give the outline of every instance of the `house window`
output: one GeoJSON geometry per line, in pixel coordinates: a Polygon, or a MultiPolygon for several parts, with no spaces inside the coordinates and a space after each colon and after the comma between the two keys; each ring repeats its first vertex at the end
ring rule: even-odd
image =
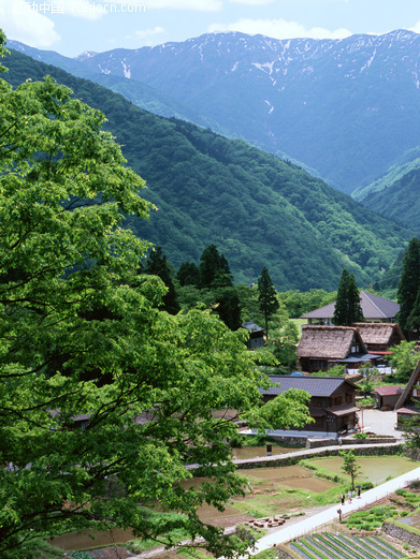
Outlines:
{"type": "Polygon", "coordinates": [[[351,346],[351,353],[359,353],[359,345],[357,344],[351,346]]]}

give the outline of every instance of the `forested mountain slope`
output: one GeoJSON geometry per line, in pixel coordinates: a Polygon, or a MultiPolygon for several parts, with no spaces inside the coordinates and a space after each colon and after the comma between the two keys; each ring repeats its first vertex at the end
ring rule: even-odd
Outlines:
{"type": "Polygon", "coordinates": [[[129,220],[129,224],[137,234],[159,244],[175,266],[188,259],[197,261],[204,248],[213,242],[227,256],[236,281],[248,282],[256,279],[265,264],[268,268],[278,290],[320,288],[335,290],[343,266],[354,272],[360,285],[366,285],[381,276],[413,233],[376,215],[348,197],[296,167],[237,140],[229,140],[186,122],[162,118],[141,110],[121,96],[91,82],[77,78],[59,69],[36,61],[13,51],[3,62],[11,70],[3,76],[15,86],[27,79],[41,79],[46,73],[72,88],[75,96],[104,112],[108,119],[107,127],[122,145],[129,164],[147,181],[149,188],[144,194],[160,208],[152,214],[149,222],[129,220]]]}
{"type": "Polygon", "coordinates": [[[358,186],[365,186],[384,173],[389,166],[407,150],[418,145],[420,88],[420,35],[407,31],[394,31],[381,36],[357,35],[340,40],[316,40],[308,39],[278,40],[262,36],[250,36],[240,33],[209,34],[180,43],[172,43],[133,50],[117,49],[103,53],[87,53],[77,59],[67,59],[38,51],[31,54],[60,65],[71,72],[80,72],[81,67],[93,75],[104,74],[141,82],[213,122],[212,127],[230,136],[243,138],[256,146],[281,156],[285,153],[319,172],[329,184],[346,192],[353,192],[358,186]]]}

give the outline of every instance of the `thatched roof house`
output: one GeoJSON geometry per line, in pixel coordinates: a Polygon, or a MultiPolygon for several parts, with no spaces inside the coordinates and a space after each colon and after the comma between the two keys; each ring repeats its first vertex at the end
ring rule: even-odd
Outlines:
{"type": "MultiPolygon", "coordinates": [[[[390,323],[395,322],[395,315],[399,312],[400,308],[399,304],[388,299],[362,291],[360,291],[361,305],[364,317],[367,322],[386,322],[390,323]]],[[[332,324],[332,319],[334,315],[335,302],[305,314],[300,317],[308,320],[308,324],[332,324]]]]}
{"type": "Polygon", "coordinates": [[[359,330],[355,327],[335,326],[324,326],[308,325],[302,327],[302,336],[297,349],[297,356],[300,361],[302,369],[309,372],[313,372],[321,370],[327,370],[333,366],[339,364],[343,364],[353,369],[368,361],[375,362],[379,355],[369,354],[360,334],[359,330]]]}
{"type": "Polygon", "coordinates": [[[413,372],[408,382],[404,391],[398,400],[395,406],[397,413],[397,424],[401,426],[401,420],[403,419],[420,413],[420,408],[415,404],[420,404],[420,361],[419,363],[413,372]]]}
{"type": "Polygon", "coordinates": [[[382,354],[389,354],[388,348],[399,344],[406,339],[398,323],[356,323],[352,325],[358,328],[363,341],[369,351],[382,354]]]}

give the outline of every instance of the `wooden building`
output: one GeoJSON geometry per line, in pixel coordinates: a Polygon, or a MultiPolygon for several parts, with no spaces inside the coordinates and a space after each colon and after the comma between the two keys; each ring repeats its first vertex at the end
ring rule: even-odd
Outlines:
{"type": "Polygon", "coordinates": [[[398,386],[389,385],[389,386],[374,387],[374,393],[377,404],[378,409],[385,411],[394,410],[397,403],[403,392],[402,387],[398,386]]]}
{"type": "MultiPolygon", "coordinates": [[[[373,294],[361,291],[360,295],[362,312],[366,322],[382,322],[391,323],[395,322],[395,318],[400,308],[399,304],[395,302],[373,294]]],[[[308,320],[308,324],[323,324],[325,325],[332,324],[332,319],[334,315],[335,306],[335,302],[302,315],[301,318],[308,320]]]]}
{"type": "Polygon", "coordinates": [[[249,349],[254,349],[259,348],[264,346],[264,329],[257,325],[252,321],[241,324],[241,327],[246,329],[249,333],[249,338],[246,344],[249,349]]]}
{"type": "Polygon", "coordinates": [[[397,425],[400,427],[403,419],[420,413],[420,361],[419,363],[413,372],[408,382],[404,391],[401,395],[396,404],[395,408],[397,412],[397,425]]]}
{"type": "Polygon", "coordinates": [[[302,336],[297,349],[297,356],[300,362],[302,370],[309,372],[326,371],[336,365],[343,365],[350,369],[356,369],[367,362],[374,364],[380,359],[379,355],[368,353],[367,349],[361,337],[359,330],[356,327],[307,325],[302,327],[302,336]]]}
{"type": "Polygon", "coordinates": [[[273,386],[266,390],[260,389],[264,400],[266,402],[291,389],[299,389],[304,390],[310,394],[309,411],[315,422],[307,424],[300,431],[302,435],[323,437],[332,435],[336,438],[341,432],[353,429],[358,421],[357,413],[359,409],[355,404],[356,385],[346,379],[334,377],[306,377],[284,376],[269,376],[272,381],[281,385],[273,386]]]}
{"type": "Polygon", "coordinates": [[[352,325],[358,328],[362,339],[368,351],[372,353],[383,355],[391,354],[390,347],[398,345],[406,339],[398,323],[356,323],[352,325]]]}

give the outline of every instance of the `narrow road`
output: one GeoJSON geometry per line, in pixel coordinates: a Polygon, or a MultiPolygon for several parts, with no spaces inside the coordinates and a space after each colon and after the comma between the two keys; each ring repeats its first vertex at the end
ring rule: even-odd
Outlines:
{"type": "Polygon", "coordinates": [[[343,507],[341,503],[333,505],[329,508],[309,518],[303,520],[289,527],[284,527],[273,533],[260,539],[256,544],[256,548],[250,553],[255,554],[272,547],[276,544],[286,543],[316,530],[338,518],[337,510],[341,508],[343,516],[352,513],[385,497],[399,489],[403,488],[416,480],[420,479],[420,467],[419,467],[363,493],[360,498],[353,499],[350,505],[347,501],[343,507]]]}

